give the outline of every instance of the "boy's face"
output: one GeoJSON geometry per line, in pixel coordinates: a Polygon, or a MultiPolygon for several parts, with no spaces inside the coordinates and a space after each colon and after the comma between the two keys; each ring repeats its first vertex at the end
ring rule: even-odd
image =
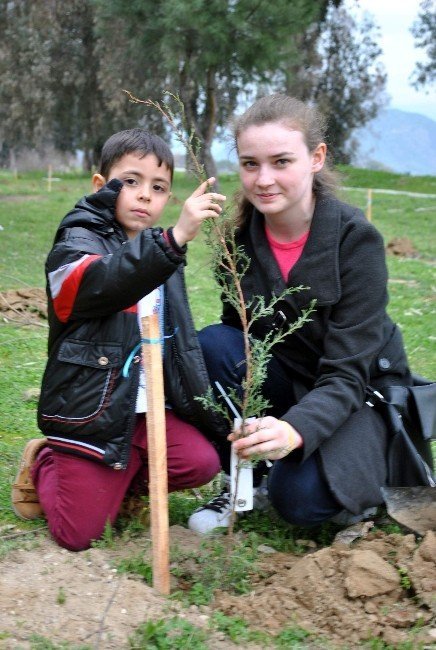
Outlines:
{"type": "Polygon", "coordinates": [[[107,182],[115,178],[121,181],[124,185],[119,194],[116,204],[116,219],[124,229],[128,238],[133,239],[138,233],[147,228],[153,227],[158,221],[170,196],[171,178],[170,169],[163,163],[160,167],[155,154],[149,154],[140,158],[140,154],[130,153],[123,156],[111,168],[109,175],[106,179],[99,174],[95,174],[92,180],[94,191],[98,191],[107,182]]]}

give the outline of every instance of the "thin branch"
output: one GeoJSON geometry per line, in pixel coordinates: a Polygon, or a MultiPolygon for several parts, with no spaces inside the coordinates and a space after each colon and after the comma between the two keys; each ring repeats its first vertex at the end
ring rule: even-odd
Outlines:
{"type": "Polygon", "coordinates": [[[22,531],[2,536],[0,536],[0,541],[6,540],[29,535],[36,533],[40,531],[47,531],[47,526],[42,526],[44,527],[39,527],[32,530],[26,531],[22,531]]]}

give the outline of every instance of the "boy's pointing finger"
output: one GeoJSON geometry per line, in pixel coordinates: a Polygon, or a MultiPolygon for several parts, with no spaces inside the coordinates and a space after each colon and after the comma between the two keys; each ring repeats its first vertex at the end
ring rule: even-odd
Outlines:
{"type": "Polygon", "coordinates": [[[200,184],[200,186],[193,192],[191,196],[193,197],[197,197],[202,195],[207,192],[210,191],[211,187],[215,182],[215,177],[214,179],[213,177],[209,179],[200,184]]]}

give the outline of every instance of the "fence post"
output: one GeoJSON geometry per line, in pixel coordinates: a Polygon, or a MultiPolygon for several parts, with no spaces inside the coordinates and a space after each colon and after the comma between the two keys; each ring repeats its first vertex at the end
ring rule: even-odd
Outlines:
{"type": "Polygon", "coordinates": [[[367,194],[367,199],[366,214],[367,220],[371,222],[372,220],[372,189],[368,189],[367,194]]]}

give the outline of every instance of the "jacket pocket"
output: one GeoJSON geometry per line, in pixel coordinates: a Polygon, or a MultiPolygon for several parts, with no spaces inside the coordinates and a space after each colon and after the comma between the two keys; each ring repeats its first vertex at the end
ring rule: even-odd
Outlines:
{"type": "Polygon", "coordinates": [[[71,339],[67,339],[61,343],[56,359],[47,368],[39,408],[39,417],[41,422],[45,423],[43,429],[47,432],[47,424],[52,423],[55,430],[62,429],[64,425],[80,427],[99,417],[105,410],[109,404],[122,361],[122,355],[121,344],[96,343],[71,339]]]}

